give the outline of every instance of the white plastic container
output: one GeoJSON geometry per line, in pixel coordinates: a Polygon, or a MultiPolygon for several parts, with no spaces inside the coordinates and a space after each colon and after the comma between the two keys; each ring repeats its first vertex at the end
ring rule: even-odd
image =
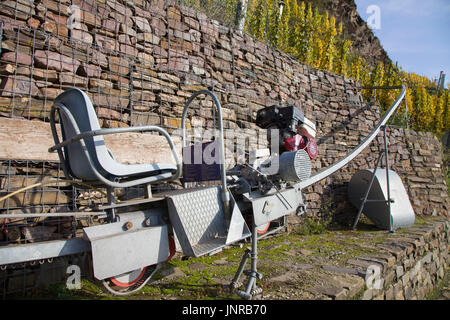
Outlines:
{"type": "Polygon", "coordinates": [[[316,134],[316,127],[314,123],[305,117],[304,118],[304,123],[300,125],[300,127],[305,129],[308,133],[309,134],[314,138],[315,138],[316,134]]]}

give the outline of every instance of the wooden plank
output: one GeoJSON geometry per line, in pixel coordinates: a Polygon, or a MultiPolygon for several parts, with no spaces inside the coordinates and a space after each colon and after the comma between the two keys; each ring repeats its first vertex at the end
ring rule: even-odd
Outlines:
{"type": "MultiPolygon", "coordinates": [[[[72,199],[67,195],[61,191],[49,189],[44,192],[36,192],[32,191],[19,193],[11,197],[0,202],[0,209],[17,207],[21,207],[33,205],[58,204],[66,204],[71,203],[72,199]]],[[[0,192],[0,197],[7,195],[8,193],[0,192]]]]}
{"type": "Polygon", "coordinates": [[[47,150],[52,144],[52,137],[49,124],[37,121],[33,121],[5,118],[0,118],[0,159],[23,160],[32,160],[55,161],[59,161],[57,154],[50,154],[47,150]]]}
{"type": "MultiPolygon", "coordinates": [[[[31,185],[39,183],[44,183],[46,187],[66,187],[72,185],[68,182],[63,182],[56,178],[47,176],[23,176],[17,175],[15,176],[14,175],[7,177],[0,177],[0,191],[15,191],[21,188],[31,185]]],[[[62,180],[65,177],[61,176],[62,180]]]]}
{"type": "MultiPolygon", "coordinates": [[[[4,118],[0,118],[0,159],[47,161],[60,161],[56,153],[49,153],[47,149],[54,145],[53,139],[49,123],[38,121],[4,118]]],[[[163,136],[147,133],[122,133],[104,136],[106,146],[111,150],[117,162],[129,164],[160,163],[175,163],[170,148],[163,136]]],[[[175,136],[174,142],[177,152],[181,160],[181,139],[175,136]]]]}

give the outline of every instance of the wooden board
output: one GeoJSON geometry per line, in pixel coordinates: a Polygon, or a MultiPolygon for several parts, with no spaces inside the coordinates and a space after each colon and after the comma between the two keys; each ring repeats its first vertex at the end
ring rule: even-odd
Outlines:
{"type": "MultiPolygon", "coordinates": [[[[32,176],[10,175],[12,176],[0,177],[0,191],[15,191],[21,188],[31,185],[39,183],[45,183],[45,187],[67,187],[72,185],[67,182],[63,182],[58,179],[54,177],[44,176],[43,175],[39,176],[32,176]]],[[[65,178],[61,175],[61,179],[65,178]]]]}
{"type": "MultiPolygon", "coordinates": [[[[57,153],[49,153],[47,149],[54,145],[50,124],[39,121],[23,120],[7,118],[0,118],[0,159],[13,160],[59,161],[57,153]]],[[[117,162],[129,164],[158,163],[171,163],[175,164],[171,151],[168,144],[163,136],[147,133],[122,133],[104,136],[106,145],[112,152],[117,162]]],[[[178,154],[181,160],[181,139],[175,136],[173,139],[178,154]]]]}
{"type": "MultiPolygon", "coordinates": [[[[71,203],[72,199],[63,192],[58,190],[54,190],[49,188],[44,192],[34,191],[22,192],[15,195],[7,199],[0,202],[0,208],[7,208],[20,207],[34,205],[57,204],[66,204],[71,203]]],[[[0,197],[5,196],[7,193],[0,192],[0,197]]]]}

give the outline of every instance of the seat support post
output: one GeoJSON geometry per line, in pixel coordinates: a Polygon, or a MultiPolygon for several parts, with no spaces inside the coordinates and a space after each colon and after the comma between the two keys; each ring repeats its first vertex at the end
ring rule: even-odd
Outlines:
{"type": "Polygon", "coordinates": [[[145,197],[149,199],[153,197],[152,196],[151,184],[146,184],[145,187],[145,197]]]}
{"type": "MultiPolygon", "coordinates": [[[[107,186],[107,201],[108,205],[112,205],[115,203],[114,194],[114,188],[109,186],[107,186]]],[[[115,208],[112,208],[107,210],[108,215],[111,222],[115,222],[116,220],[115,208]]]]}

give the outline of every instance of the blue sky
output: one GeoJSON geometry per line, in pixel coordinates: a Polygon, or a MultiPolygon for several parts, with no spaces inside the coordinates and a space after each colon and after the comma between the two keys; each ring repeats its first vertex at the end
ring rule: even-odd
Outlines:
{"type": "Polygon", "coordinates": [[[379,29],[373,28],[374,34],[379,38],[382,45],[394,63],[398,60],[398,64],[403,70],[425,76],[433,80],[439,76],[441,70],[446,74],[446,83],[450,83],[450,0],[355,0],[358,12],[363,20],[373,22],[375,11],[371,10],[367,11],[370,5],[379,6],[380,20],[379,29]]]}

